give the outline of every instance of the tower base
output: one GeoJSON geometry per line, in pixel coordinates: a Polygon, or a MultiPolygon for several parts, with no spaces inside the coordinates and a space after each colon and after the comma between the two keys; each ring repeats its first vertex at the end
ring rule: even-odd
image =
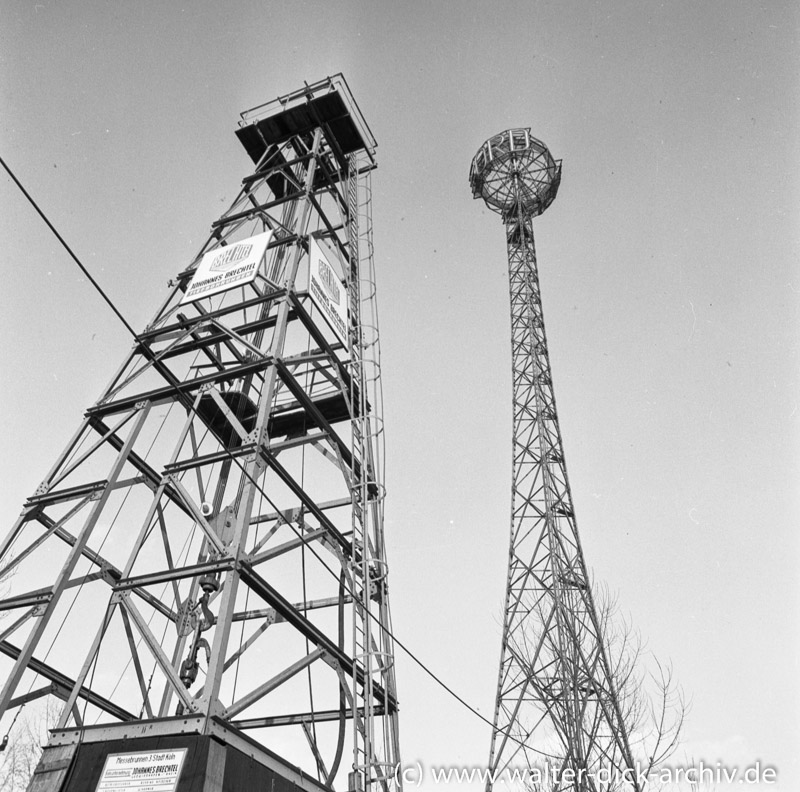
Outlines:
{"type": "Polygon", "coordinates": [[[238,792],[242,790],[272,792],[332,792],[329,788],[238,731],[214,719],[182,717],[66,730],[54,730],[28,787],[28,792],[238,792]]]}

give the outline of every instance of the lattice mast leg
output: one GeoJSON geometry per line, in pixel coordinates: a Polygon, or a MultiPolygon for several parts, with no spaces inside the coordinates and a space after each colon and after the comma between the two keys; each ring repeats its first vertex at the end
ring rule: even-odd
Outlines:
{"type": "Polygon", "coordinates": [[[513,415],[512,518],[501,655],[489,764],[488,792],[496,781],[511,778],[511,770],[549,766],[562,779],[552,789],[585,792],[598,789],[597,772],[601,767],[630,772],[622,787],[639,792],[627,728],[605,642],[604,627],[597,614],[577,529],[556,410],[542,308],[531,219],[545,210],[555,198],[562,167],[527,129],[512,129],[492,138],[482,146],[472,163],[470,179],[474,197],[482,197],[490,208],[501,214],[506,230],[509,269],[512,343],[513,415]]]}
{"type": "Polygon", "coordinates": [[[206,792],[244,780],[273,789],[394,791],[393,767],[399,761],[396,694],[383,534],[382,429],[369,185],[376,143],[340,74],[245,113],[237,135],[255,164],[230,208],[212,224],[212,233],[191,265],[176,277],[169,295],[17,521],[0,550],[0,574],[14,572],[0,609],[11,613],[0,631],[0,719],[10,722],[17,709],[50,692],[63,702],[59,722],[37,777],[37,790],[72,792],[97,785],[96,746],[148,750],[152,741],[188,755],[193,767],[208,761],[206,792]]]}

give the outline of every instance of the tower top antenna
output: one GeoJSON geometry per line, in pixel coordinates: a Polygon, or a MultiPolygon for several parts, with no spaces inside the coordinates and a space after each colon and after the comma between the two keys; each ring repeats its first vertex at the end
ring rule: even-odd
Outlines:
{"type": "Polygon", "coordinates": [[[529,128],[517,128],[507,130],[490,138],[482,145],[472,161],[469,178],[474,198],[482,197],[491,210],[501,213],[504,219],[518,216],[520,212],[525,216],[533,217],[543,213],[555,199],[561,179],[561,160],[555,160],[545,144],[531,135],[529,128]]]}

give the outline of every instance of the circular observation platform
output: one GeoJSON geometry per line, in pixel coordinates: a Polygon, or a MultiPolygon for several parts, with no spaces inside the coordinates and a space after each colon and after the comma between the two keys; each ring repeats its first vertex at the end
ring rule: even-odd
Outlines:
{"type": "Polygon", "coordinates": [[[482,197],[491,210],[501,213],[504,218],[512,217],[521,211],[524,216],[537,216],[546,210],[556,197],[561,177],[561,161],[554,159],[545,144],[532,136],[529,128],[510,129],[492,137],[482,145],[472,161],[469,180],[474,198],[482,197]]]}

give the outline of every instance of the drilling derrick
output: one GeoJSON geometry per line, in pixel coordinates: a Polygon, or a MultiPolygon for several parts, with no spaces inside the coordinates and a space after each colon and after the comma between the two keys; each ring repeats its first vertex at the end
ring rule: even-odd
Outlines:
{"type": "Polygon", "coordinates": [[[211,234],[196,256],[171,282],[169,295],[35,493],[0,548],[0,572],[11,585],[0,601],[6,617],[0,624],[0,717],[6,730],[20,708],[49,693],[60,699],[60,714],[31,787],[42,792],[133,789],[137,771],[178,792],[230,792],[243,789],[392,792],[398,755],[398,725],[383,527],[381,394],[372,248],[370,176],[375,163],[375,141],[341,74],[243,113],[236,134],[253,163],[231,207],[211,225],[211,234]]]}
{"type": "MultiPolygon", "coordinates": [[[[558,193],[562,165],[528,129],[511,129],[486,141],[473,160],[469,177],[473,194],[501,215],[506,232],[510,285],[513,391],[513,450],[511,535],[500,666],[489,761],[490,778],[500,780],[510,768],[551,768],[554,789],[584,792],[600,788],[594,774],[602,767],[623,771],[634,767],[630,744],[578,534],[562,446],[544,325],[531,220],[549,207],[558,193]]],[[[639,790],[635,777],[624,789],[639,790]]]]}

